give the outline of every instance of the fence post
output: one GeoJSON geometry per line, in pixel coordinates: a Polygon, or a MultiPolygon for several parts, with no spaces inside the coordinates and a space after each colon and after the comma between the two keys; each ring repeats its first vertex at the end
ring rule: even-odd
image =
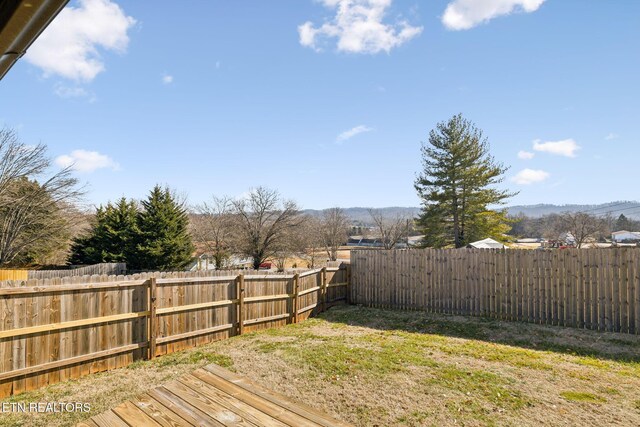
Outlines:
{"type": "Polygon", "coordinates": [[[327,294],[327,288],[326,271],[326,267],[322,267],[321,274],[321,290],[320,288],[321,306],[320,311],[323,312],[326,310],[327,294]]]}
{"type": "Polygon", "coordinates": [[[238,301],[237,310],[237,331],[238,335],[242,335],[244,331],[243,313],[244,301],[244,274],[239,274],[236,281],[236,297],[238,301]]]}
{"type": "Polygon", "coordinates": [[[346,285],[345,290],[346,288],[345,295],[345,302],[346,304],[350,304],[351,300],[351,265],[346,263],[345,268],[345,272],[346,280],[345,278],[346,285]]]}
{"type": "Polygon", "coordinates": [[[149,315],[149,321],[148,323],[149,331],[148,335],[149,339],[149,359],[155,358],[156,354],[156,343],[158,327],[157,316],[157,294],[156,277],[149,278],[149,296],[148,305],[150,314],[149,315]]]}
{"type": "Polygon", "coordinates": [[[294,290],[292,307],[293,309],[293,323],[298,323],[298,305],[299,283],[299,275],[300,274],[296,273],[293,278],[293,284],[294,290]]]}

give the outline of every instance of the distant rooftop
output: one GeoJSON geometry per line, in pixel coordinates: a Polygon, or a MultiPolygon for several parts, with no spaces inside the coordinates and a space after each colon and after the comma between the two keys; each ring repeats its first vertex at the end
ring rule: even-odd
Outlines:
{"type": "Polygon", "coordinates": [[[467,247],[481,249],[504,249],[508,247],[506,246],[501,243],[490,238],[486,238],[488,239],[485,239],[468,244],[467,247]]]}

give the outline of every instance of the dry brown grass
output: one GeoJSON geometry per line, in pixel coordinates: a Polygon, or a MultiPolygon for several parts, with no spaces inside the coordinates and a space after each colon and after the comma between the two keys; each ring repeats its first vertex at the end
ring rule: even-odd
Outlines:
{"type": "MultiPolygon", "coordinates": [[[[152,362],[140,362],[131,367],[52,386],[38,392],[15,397],[14,401],[81,401],[92,403],[91,415],[206,363],[219,363],[264,385],[357,425],[448,425],[452,426],[509,425],[535,426],[542,425],[640,425],[640,337],[563,328],[442,315],[340,306],[301,324],[249,334],[177,354],[161,357],[152,362]]],[[[77,421],[81,417],[3,415],[0,425],[65,425],[77,421]]]]}

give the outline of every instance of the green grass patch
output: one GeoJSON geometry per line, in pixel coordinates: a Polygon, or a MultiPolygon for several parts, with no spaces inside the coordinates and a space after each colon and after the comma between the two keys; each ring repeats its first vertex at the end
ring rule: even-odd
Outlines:
{"type": "Polygon", "coordinates": [[[409,366],[435,366],[435,362],[429,357],[427,349],[418,341],[404,334],[398,334],[387,332],[364,335],[351,340],[344,337],[318,337],[303,333],[300,339],[271,341],[261,340],[256,343],[258,351],[264,353],[277,353],[288,361],[302,367],[308,367],[310,371],[325,378],[333,380],[355,375],[372,375],[376,376],[385,375],[405,370],[409,366]]]}
{"type": "Polygon", "coordinates": [[[543,352],[497,344],[477,341],[469,341],[454,345],[441,349],[449,354],[458,354],[473,358],[494,362],[506,363],[512,366],[540,370],[545,370],[549,371],[553,370],[553,366],[546,362],[543,352]]]}
{"type": "Polygon", "coordinates": [[[564,398],[565,400],[573,402],[598,403],[605,403],[608,401],[604,398],[591,393],[585,392],[568,391],[560,392],[560,396],[564,398]]]}
{"type": "Polygon", "coordinates": [[[447,314],[441,314],[436,318],[425,313],[411,313],[407,316],[407,312],[395,310],[382,310],[354,307],[350,307],[338,310],[331,310],[318,316],[332,323],[355,326],[361,326],[387,330],[394,330],[453,336],[462,338],[477,339],[483,339],[487,337],[490,331],[497,328],[496,321],[489,319],[480,319],[476,322],[452,320],[447,314]]]}
{"type": "Polygon", "coordinates": [[[576,357],[572,359],[572,363],[578,364],[579,365],[592,367],[601,370],[605,370],[605,371],[610,369],[610,364],[607,362],[597,358],[588,356],[582,357],[576,357]]]}
{"type": "MultiPolygon", "coordinates": [[[[467,339],[505,345],[520,348],[504,356],[503,361],[512,365],[541,370],[551,370],[553,364],[535,363],[530,356],[539,352],[550,352],[579,357],[575,362],[604,370],[610,369],[610,362],[619,362],[627,364],[631,373],[636,372],[640,375],[640,355],[637,351],[638,341],[632,338],[604,338],[611,346],[594,349],[589,339],[583,342],[562,337],[550,327],[513,322],[504,323],[494,319],[478,318],[471,319],[457,316],[419,312],[409,312],[389,309],[385,310],[351,306],[323,312],[319,317],[342,327],[349,325],[361,326],[388,331],[401,331],[467,339]]],[[[468,349],[472,357],[475,349],[468,349]]]]}
{"type": "Polygon", "coordinates": [[[432,377],[424,381],[429,385],[434,385],[458,392],[466,396],[473,402],[488,402],[496,407],[504,409],[515,410],[532,405],[533,401],[523,395],[517,390],[512,387],[514,381],[506,377],[482,370],[466,369],[460,368],[454,365],[441,365],[431,372],[432,377]]]}
{"type": "Polygon", "coordinates": [[[622,394],[619,390],[612,387],[600,387],[599,390],[602,393],[610,395],[620,395],[622,394]]]}
{"type": "Polygon", "coordinates": [[[233,360],[227,356],[203,350],[195,350],[197,351],[185,352],[179,352],[168,355],[165,355],[154,359],[149,362],[159,367],[163,367],[188,364],[206,364],[213,363],[225,368],[233,368],[233,360]]]}

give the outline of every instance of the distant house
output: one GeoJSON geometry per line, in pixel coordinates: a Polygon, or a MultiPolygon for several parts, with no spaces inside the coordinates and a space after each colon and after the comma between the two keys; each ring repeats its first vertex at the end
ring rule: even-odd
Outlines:
{"type": "Polygon", "coordinates": [[[467,244],[467,248],[486,249],[505,249],[508,247],[501,243],[490,238],[482,240],[467,244]]]}
{"type": "Polygon", "coordinates": [[[574,236],[571,232],[564,232],[559,235],[558,240],[565,243],[567,245],[576,245],[577,242],[575,237],[574,236]]]}
{"type": "MultiPolygon", "coordinates": [[[[187,267],[187,271],[217,270],[213,257],[205,253],[196,257],[190,266],[187,267]]],[[[233,255],[226,259],[222,268],[237,269],[249,269],[253,268],[253,258],[233,255]]]]}
{"type": "Polygon", "coordinates": [[[358,235],[348,237],[347,246],[355,246],[374,247],[378,247],[383,246],[379,239],[373,238],[368,238],[358,235]]]}
{"type": "MultiPolygon", "coordinates": [[[[383,248],[384,246],[382,239],[382,237],[376,237],[374,236],[370,237],[358,236],[350,236],[347,242],[347,246],[366,247],[370,247],[383,248]]],[[[407,248],[407,238],[403,239],[395,245],[395,249],[400,249],[407,248]]]]}
{"type": "Polygon", "coordinates": [[[627,242],[640,241],[640,232],[632,232],[624,230],[620,230],[622,231],[617,231],[612,233],[612,241],[617,242],[615,243],[627,242]]]}

